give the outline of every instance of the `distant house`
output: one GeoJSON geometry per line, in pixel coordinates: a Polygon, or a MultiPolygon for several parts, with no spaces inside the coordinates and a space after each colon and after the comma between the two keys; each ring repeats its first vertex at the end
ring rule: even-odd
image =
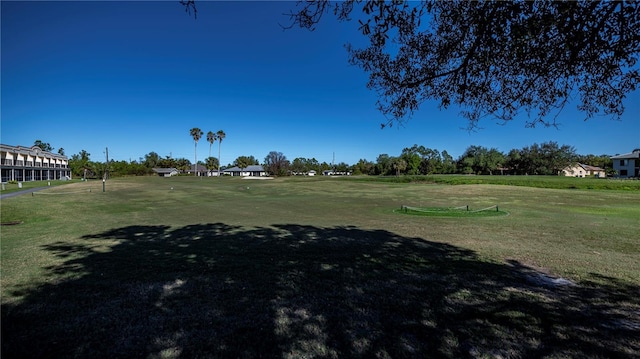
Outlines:
{"type": "Polygon", "coordinates": [[[349,176],[353,173],[350,171],[341,171],[327,170],[323,170],[323,176],[349,176]]]}
{"type": "Polygon", "coordinates": [[[241,168],[237,166],[222,170],[225,175],[237,176],[248,177],[250,176],[255,177],[263,177],[268,175],[261,165],[250,165],[245,168],[241,168]]]}
{"type": "Polygon", "coordinates": [[[164,177],[171,177],[179,174],[179,171],[175,168],[153,168],[153,171],[157,173],[159,176],[164,177]]]}
{"type": "Polygon", "coordinates": [[[606,177],[605,170],[599,167],[592,166],[584,164],[579,163],[569,166],[562,170],[560,174],[565,176],[576,177],[583,177],[592,176],[600,178],[606,177]]]}
{"type": "Polygon", "coordinates": [[[640,177],[640,149],[634,149],[632,152],[620,155],[612,156],[611,158],[613,162],[613,167],[619,177],[621,178],[640,177]]]}
{"type": "Polygon", "coordinates": [[[187,172],[188,174],[192,174],[195,172],[197,172],[197,176],[207,176],[209,172],[209,171],[205,166],[198,164],[199,165],[194,165],[192,164],[187,172]]]}
{"type": "Polygon", "coordinates": [[[314,170],[310,170],[307,172],[290,172],[291,175],[298,176],[315,176],[317,172],[314,170]]]}

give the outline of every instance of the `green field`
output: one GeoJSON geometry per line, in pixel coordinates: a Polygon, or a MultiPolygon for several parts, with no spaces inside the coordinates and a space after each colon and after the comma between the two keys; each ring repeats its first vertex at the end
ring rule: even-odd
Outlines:
{"type": "Polygon", "coordinates": [[[266,357],[270,358],[423,357],[639,357],[640,353],[640,192],[634,189],[638,181],[621,182],[615,189],[583,189],[581,179],[561,180],[569,187],[537,188],[525,183],[483,184],[447,184],[415,179],[406,183],[392,179],[299,177],[270,180],[244,180],[236,178],[144,177],[108,180],[103,193],[101,181],[76,182],[1,201],[1,223],[21,223],[1,226],[2,358],[107,358],[266,357]],[[397,212],[403,206],[426,208],[468,207],[481,208],[497,205],[509,215],[486,217],[446,217],[409,215],[397,212]]]}
{"type": "Polygon", "coordinates": [[[52,180],[50,181],[34,181],[22,182],[19,186],[18,182],[4,183],[1,190],[0,189],[0,194],[5,194],[9,193],[18,192],[24,190],[36,188],[56,186],[69,184],[73,182],[78,182],[79,180],[70,181],[56,180],[52,180]]]}

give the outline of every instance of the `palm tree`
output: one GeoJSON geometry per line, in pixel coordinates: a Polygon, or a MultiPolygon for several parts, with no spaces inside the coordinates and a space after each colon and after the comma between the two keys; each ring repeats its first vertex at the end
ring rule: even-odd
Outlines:
{"type": "Polygon", "coordinates": [[[219,147],[218,166],[218,176],[220,176],[220,169],[221,165],[220,156],[220,148],[222,140],[227,136],[223,130],[219,130],[216,134],[216,138],[218,139],[219,143],[219,147]]]}
{"type": "Polygon", "coordinates": [[[393,164],[393,167],[396,171],[396,176],[399,176],[401,172],[405,171],[407,167],[407,162],[403,159],[399,159],[399,158],[395,160],[393,164]]]}
{"type": "Polygon", "coordinates": [[[245,156],[241,156],[236,159],[235,163],[240,169],[240,177],[241,175],[242,177],[243,169],[247,168],[250,164],[249,159],[245,156]]]}
{"type": "Polygon", "coordinates": [[[190,131],[190,135],[193,137],[194,141],[194,160],[195,166],[194,175],[198,176],[197,175],[197,143],[202,136],[204,134],[202,130],[196,127],[197,128],[192,128],[190,131]]]}
{"type": "Polygon", "coordinates": [[[208,157],[205,162],[206,166],[209,171],[211,171],[218,168],[218,159],[214,157],[208,157]]]}
{"type": "Polygon", "coordinates": [[[212,145],[216,140],[217,139],[216,134],[215,134],[211,131],[210,130],[207,134],[207,140],[210,144],[209,151],[209,157],[211,157],[211,147],[212,145]]]}

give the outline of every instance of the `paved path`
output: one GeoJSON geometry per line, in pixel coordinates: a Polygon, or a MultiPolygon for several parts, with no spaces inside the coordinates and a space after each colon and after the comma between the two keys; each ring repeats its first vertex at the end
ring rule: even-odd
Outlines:
{"type": "Polygon", "coordinates": [[[32,188],[10,193],[0,195],[0,200],[7,198],[14,197],[20,195],[31,193],[42,190],[48,188],[52,188],[47,186],[45,187],[40,187],[32,188]]]}

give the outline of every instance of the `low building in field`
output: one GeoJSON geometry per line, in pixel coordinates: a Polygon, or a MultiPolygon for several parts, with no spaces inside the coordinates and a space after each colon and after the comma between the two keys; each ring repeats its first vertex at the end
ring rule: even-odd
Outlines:
{"type": "Polygon", "coordinates": [[[153,171],[156,173],[161,177],[170,177],[175,176],[179,174],[179,171],[175,168],[153,168],[153,171]]]}
{"type": "Polygon", "coordinates": [[[247,177],[251,176],[256,177],[263,177],[268,176],[262,165],[250,165],[245,168],[241,168],[236,166],[222,170],[225,175],[247,177]]]}

